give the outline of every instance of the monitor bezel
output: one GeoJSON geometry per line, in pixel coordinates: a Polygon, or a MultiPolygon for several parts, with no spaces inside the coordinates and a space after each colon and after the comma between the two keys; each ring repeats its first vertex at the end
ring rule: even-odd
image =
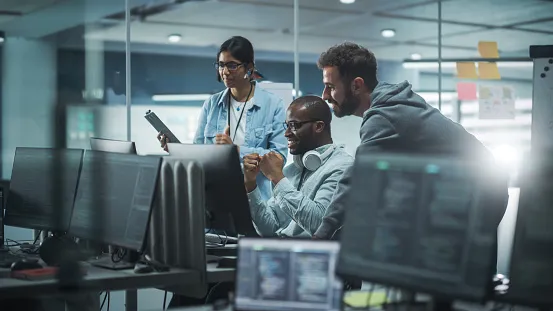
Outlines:
{"type": "MultiPolygon", "coordinates": [[[[317,245],[320,250],[336,251],[336,265],[334,268],[334,281],[338,281],[341,287],[340,296],[340,305],[338,306],[339,310],[342,310],[344,306],[344,281],[336,274],[336,270],[340,248],[340,244],[338,241],[324,240],[318,240],[307,238],[275,238],[253,237],[240,237],[238,241],[237,248],[236,283],[236,289],[235,293],[238,293],[239,282],[238,281],[239,276],[243,273],[239,263],[241,250],[244,247],[250,247],[250,242],[252,245],[261,244],[265,247],[277,246],[277,248],[281,248],[292,251],[293,248],[297,248],[302,243],[313,245],[317,245]]],[[[243,310],[238,302],[238,295],[234,294],[232,304],[236,310],[243,310]]],[[[269,311],[274,311],[270,309],[263,309],[269,311]]],[[[305,248],[308,250],[311,248],[307,247],[305,248]]],[[[300,311],[303,309],[295,309],[300,311]]]]}

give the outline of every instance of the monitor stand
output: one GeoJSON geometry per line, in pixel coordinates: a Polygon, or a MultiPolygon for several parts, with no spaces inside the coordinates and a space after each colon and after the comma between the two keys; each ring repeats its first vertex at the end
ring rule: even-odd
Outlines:
{"type": "Polygon", "coordinates": [[[135,265],[138,261],[140,256],[138,252],[129,250],[127,250],[127,253],[120,261],[114,262],[111,254],[102,257],[98,259],[89,260],[89,263],[94,266],[112,270],[121,270],[134,269],[135,265]]]}

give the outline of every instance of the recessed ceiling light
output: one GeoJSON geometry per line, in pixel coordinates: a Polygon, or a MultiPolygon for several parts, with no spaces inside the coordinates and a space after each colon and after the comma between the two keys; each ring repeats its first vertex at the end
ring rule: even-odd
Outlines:
{"type": "Polygon", "coordinates": [[[0,37],[0,43],[3,43],[5,39],[2,37],[0,37]]]}
{"type": "Polygon", "coordinates": [[[395,36],[395,30],[393,29],[385,29],[381,30],[381,35],[386,38],[390,38],[395,36]]]}
{"type": "Polygon", "coordinates": [[[341,3],[346,4],[351,4],[355,2],[355,0],[340,0],[341,3]]]}
{"type": "Polygon", "coordinates": [[[175,43],[181,41],[182,37],[181,35],[177,34],[172,34],[168,36],[168,41],[172,43],[175,43]]]}
{"type": "Polygon", "coordinates": [[[422,59],[422,55],[418,53],[412,53],[410,57],[413,60],[418,60],[422,59]]]}

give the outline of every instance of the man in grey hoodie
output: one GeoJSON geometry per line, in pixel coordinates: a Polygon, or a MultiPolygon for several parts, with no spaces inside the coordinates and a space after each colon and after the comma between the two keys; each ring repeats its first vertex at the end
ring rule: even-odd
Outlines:
{"type": "MultiPolygon", "coordinates": [[[[318,66],[323,72],[324,91],[323,98],[333,106],[334,114],[338,117],[353,115],[364,118],[360,130],[361,146],[364,152],[379,151],[443,155],[448,155],[477,161],[492,157],[491,153],[472,135],[461,126],[442,115],[440,111],[428,105],[422,97],[412,91],[412,86],[406,81],[396,84],[383,83],[377,80],[377,62],[374,54],[365,48],[356,44],[347,42],[330,48],[319,57],[318,66]]],[[[343,224],[347,195],[349,191],[352,168],[344,173],[321,225],[314,234],[314,238],[323,239],[331,239],[343,224]]],[[[506,199],[504,205],[497,208],[496,221],[498,226],[506,207],[506,199]]],[[[503,198],[507,198],[507,185],[505,184],[503,198]]]]}

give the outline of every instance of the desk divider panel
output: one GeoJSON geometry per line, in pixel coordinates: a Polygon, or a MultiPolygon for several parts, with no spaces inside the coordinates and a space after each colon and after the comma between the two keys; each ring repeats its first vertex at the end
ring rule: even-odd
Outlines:
{"type": "Polygon", "coordinates": [[[204,297],[207,293],[205,237],[205,183],[204,172],[201,164],[194,161],[175,157],[165,156],[162,161],[156,193],[155,201],[150,222],[146,252],[152,259],[172,267],[196,270],[200,272],[201,283],[190,286],[178,286],[162,289],[175,293],[198,298],[204,297]]]}

